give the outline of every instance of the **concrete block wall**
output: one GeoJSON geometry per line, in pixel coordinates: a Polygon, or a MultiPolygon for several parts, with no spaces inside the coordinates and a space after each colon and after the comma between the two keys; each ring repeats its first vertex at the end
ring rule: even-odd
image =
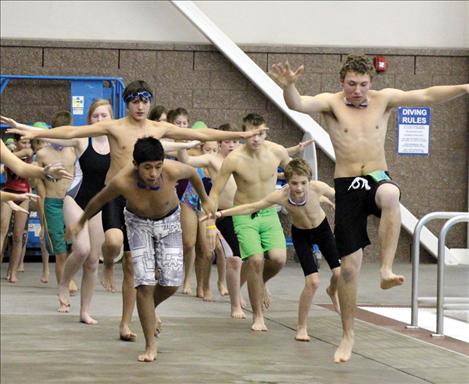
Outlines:
{"type": "MultiPolygon", "coordinates": [[[[137,79],[144,79],[154,88],[157,103],[169,108],[184,107],[189,111],[191,121],[202,120],[213,127],[228,122],[240,125],[242,117],[250,112],[257,112],[265,117],[271,129],[269,133],[270,139],[286,146],[296,145],[304,133],[290,121],[214,47],[205,45],[182,45],[120,42],[90,43],[92,42],[2,40],[0,46],[0,68],[2,74],[17,74],[119,76],[127,83],[137,79]]],[[[386,150],[390,172],[402,188],[402,203],[418,217],[432,211],[467,211],[469,121],[469,96],[432,108],[431,157],[398,156],[396,152],[396,114],[391,116],[388,128],[386,150]]],[[[364,53],[370,55],[385,55],[389,62],[389,71],[374,78],[373,88],[395,87],[405,90],[423,88],[433,85],[469,83],[469,50],[351,48],[272,46],[242,46],[243,50],[266,72],[273,63],[288,60],[294,68],[303,63],[306,69],[298,83],[299,93],[312,95],[322,92],[335,92],[341,90],[337,74],[347,53],[364,53]]],[[[67,82],[18,81],[11,84],[1,97],[1,113],[21,121],[48,121],[53,112],[59,109],[70,109],[70,100],[67,82]]],[[[319,176],[332,186],[334,163],[319,151],[319,176]]],[[[460,223],[449,234],[447,243],[452,247],[465,247],[467,228],[460,223]]],[[[366,249],[366,260],[375,260],[378,255],[376,218],[370,218],[369,230],[373,245],[366,249]]],[[[410,258],[411,237],[403,231],[396,258],[407,262],[410,258]]],[[[436,234],[441,227],[442,223],[434,222],[429,227],[436,234]]],[[[315,118],[324,127],[324,121],[319,114],[315,118]]]]}

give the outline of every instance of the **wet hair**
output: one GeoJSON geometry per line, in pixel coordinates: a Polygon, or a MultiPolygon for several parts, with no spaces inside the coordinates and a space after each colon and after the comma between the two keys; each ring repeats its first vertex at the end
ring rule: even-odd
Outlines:
{"type": "Polygon", "coordinates": [[[261,115],[254,113],[250,113],[243,118],[242,130],[246,132],[246,128],[248,124],[249,125],[257,127],[263,124],[265,124],[265,120],[264,119],[261,115]]]}
{"type": "Polygon", "coordinates": [[[91,119],[92,115],[97,108],[101,106],[107,106],[111,117],[113,116],[113,112],[111,104],[109,100],[105,99],[96,99],[91,105],[88,111],[87,119],[87,123],[91,125],[91,119]]]}
{"type": "Polygon", "coordinates": [[[133,158],[138,165],[144,162],[151,161],[164,161],[164,150],[162,145],[160,141],[153,137],[145,137],[137,140],[134,146],[133,154],[133,158]]]}
{"type": "Polygon", "coordinates": [[[284,169],[284,174],[287,182],[292,178],[294,174],[301,176],[306,176],[310,181],[312,178],[312,170],[310,166],[304,159],[298,158],[294,158],[288,163],[284,169]]]}
{"type": "Polygon", "coordinates": [[[72,124],[72,116],[70,112],[66,110],[62,110],[54,113],[51,118],[51,127],[53,128],[63,126],[68,126],[72,124]]]}
{"type": "Polygon", "coordinates": [[[158,121],[159,121],[162,114],[167,112],[166,108],[162,105],[158,105],[154,107],[153,107],[149,114],[149,120],[158,121]]]}
{"type": "Polygon", "coordinates": [[[167,118],[168,122],[173,123],[175,123],[174,122],[178,116],[184,116],[188,117],[189,116],[188,112],[185,108],[179,107],[177,109],[171,110],[167,113],[167,118]]]}
{"type": "MultiPolygon", "coordinates": [[[[140,92],[149,92],[153,98],[153,92],[150,87],[145,81],[141,80],[136,80],[127,85],[125,88],[122,96],[124,101],[128,99],[130,95],[140,92]]],[[[125,103],[128,104],[128,102],[125,103]]]]}
{"type": "Polygon", "coordinates": [[[348,55],[340,71],[340,80],[343,81],[345,77],[348,72],[353,72],[364,75],[368,74],[370,77],[370,81],[376,73],[370,58],[364,55],[348,55]]]}

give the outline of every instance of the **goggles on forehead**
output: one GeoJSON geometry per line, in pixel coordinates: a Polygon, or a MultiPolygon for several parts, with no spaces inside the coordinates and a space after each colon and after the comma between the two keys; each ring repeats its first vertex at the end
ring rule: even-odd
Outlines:
{"type": "Polygon", "coordinates": [[[136,99],[140,99],[148,101],[151,101],[153,97],[153,96],[150,92],[146,91],[139,91],[141,92],[137,92],[131,93],[124,98],[124,102],[127,103],[136,99]]]}

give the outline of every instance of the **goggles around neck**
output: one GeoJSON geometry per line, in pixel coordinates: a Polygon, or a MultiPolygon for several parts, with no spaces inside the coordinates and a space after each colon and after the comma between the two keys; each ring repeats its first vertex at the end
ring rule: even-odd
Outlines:
{"type": "Polygon", "coordinates": [[[141,91],[137,92],[131,93],[124,98],[124,102],[127,103],[128,103],[136,99],[138,99],[146,101],[151,102],[153,97],[152,93],[147,91],[141,91]]]}

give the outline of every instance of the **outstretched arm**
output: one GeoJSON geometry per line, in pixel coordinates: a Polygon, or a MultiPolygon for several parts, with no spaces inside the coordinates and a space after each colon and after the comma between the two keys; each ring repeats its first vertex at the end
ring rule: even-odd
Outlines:
{"type": "Polygon", "coordinates": [[[68,139],[100,136],[109,134],[109,128],[114,122],[104,121],[90,125],[78,126],[63,126],[51,129],[41,129],[32,131],[27,129],[25,125],[17,123],[16,121],[1,116],[1,121],[9,124],[12,128],[8,129],[6,133],[13,133],[22,135],[22,138],[29,139],[41,138],[64,139],[68,139]]]}
{"type": "Polygon", "coordinates": [[[23,177],[48,178],[58,179],[63,178],[72,180],[73,176],[65,170],[63,166],[59,164],[50,165],[44,168],[34,165],[28,164],[19,159],[12,153],[9,150],[5,145],[1,139],[0,141],[0,161],[2,162],[16,174],[23,177]]]}
{"type": "Polygon", "coordinates": [[[323,182],[319,181],[314,181],[310,182],[315,184],[314,185],[318,193],[318,194],[326,196],[328,198],[333,200],[335,197],[335,189],[331,187],[327,184],[323,182]]]}
{"type": "Polygon", "coordinates": [[[395,89],[384,89],[381,91],[387,98],[389,107],[406,106],[420,106],[431,105],[445,102],[455,98],[469,93],[469,84],[462,84],[460,85],[438,86],[433,86],[425,89],[406,91],[395,89]]]}
{"type": "Polygon", "coordinates": [[[295,84],[297,80],[304,71],[304,66],[302,65],[294,71],[291,68],[287,60],[285,63],[274,64],[269,72],[272,78],[277,81],[282,88],[285,101],[289,108],[303,113],[310,114],[316,112],[326,112],[330,111],[330,105],[328,99],[331,94],[321,94],[314,96],[301,96],[298,91],[295,84]]]}
{"type": "MultiPolygon", "coordinates": [[[[0,118],[1,122],[9,126],[13,129],[20,129],[23,131],[44,131],[44,129],[42,128],[35,127],[24,124],[19,123],[12,119],[2,116],[0,118]]],[[[79,140],[75,140],[71,139],[68,140],[64,139],[59,139],[43,138],[44,141],[61,145],[65,147],[79,147],[79,140]]]]}
{"type": "Polygon", "coordinates": [[[310,139],[288,148],[286,148],[289,156],[293,156],[304,150],[305,147],[314,143],[314,139],[310,139]]]}
{"type": "Polygon", "coordinates": [[[195,140],[188,142],[175,142],[171,141],[161,140],[161,143],[165,152],[166,153],[175,151],[188,149],[193,148],[201,144],[201,142],[197,140],[195,140]]]}
{"type": "Polygon", "coordinates": [[[187,164],[195,168],[203,167],[207,167],[211,165],[212,163],[212,156],[214,155],[209,154],[205,154],[197,156],[191,156],[186,152],[188,151],[184,149],[178,151],[177,158],[181,163],[187,164]]]}
{"type": "Polygon", "coordinates": [[[272,206],[281,203],[281,191],[274,191],[261,200],[251,203],[237,206],[224,210],[217,212],[218,217],[232,216],[237,215],[250,214],[258,211],[272,206]]]}
{"type": "MultiPolygon", "coordinates": [[[[162,125],[165,129],[164,137],[171,138],[177,140],[189,140],[212,141],[233,140],[246,139],[269,130],[266,127],[260,128],[254,130],[239,132],[222,131],[217,129],[205,128],[197,129],[185,128],[181,128],[166,122],[155,122],[155,124],[159,124],[160,128],[162,125]]],[[[161,137],[161,132],[159,129],[158,133],[161,137]]]]}

